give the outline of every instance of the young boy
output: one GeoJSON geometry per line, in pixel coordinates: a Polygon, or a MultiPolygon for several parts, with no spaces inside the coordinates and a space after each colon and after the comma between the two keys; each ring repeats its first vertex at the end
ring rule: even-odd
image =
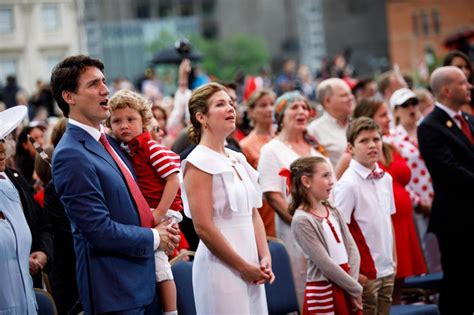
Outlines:
{"type": "Polygon", "coordinates": [[[341,213],[355,240],[361,256],[360,272],[359,281],[364,287],[363,294],[363,314],[388,314],[390,309],[394,282],[396,261],[394,239],[391,216],[395,211],[392,183],[392,177],[379,168],[377,163],[382,153],[382,144],[381,133],[378,126],[371,118],[362,117],[352,121],[347,131],[348,148],[352,155],[352,159],[348,168],[337,183],[334,190],[336,206],[341,213]]]}
{"type": "MultiPolygon", "coordinates": [[[[121,89],[108,102],[111,114],[105,124],[111,128],[117,140],[122,142],[124,148],[128,152],[138,179],[138,184],[153,213],[156,224],[168,217],[172,217],[175,223],[182,221],[182,215],[178,212],[183,209],[180,195],[178,174],[180,166],[180,160],[178,155],[153,140],[148,130],[152,117],[151,106],[147,100],[139,94],[126,89],[121,89]]],[[[176,301],[176,289],[167,255],[162,251],[155,251],[155,271],[160,293],[164,314],[168,315],[177,314],[176,301]]]]}

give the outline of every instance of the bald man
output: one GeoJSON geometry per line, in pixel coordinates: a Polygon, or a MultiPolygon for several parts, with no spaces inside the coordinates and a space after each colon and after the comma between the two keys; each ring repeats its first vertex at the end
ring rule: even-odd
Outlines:
{"type": "Polygon", "coordinates": [[[436,100],[435,108],[423,121],[418,129],[419,148],[432,177],[435,192],[429,226],[429,231],[436,234],[439,244],[444,275],[440,295],[439,307],[442,314],[474,314],[474,303],[472,299],[472,287],[474,283],[474,274],[467,258],[468,252],[472,252],[472,244],[474,229],[474,117],[460,111],[462,105],[470,102],[472,87],[461,70],[455,67],[450,66],[437,68],[432,74],[430,83],[436,100]],[[459,285],[460,281],[468,285],[471,289],[461,289],[459,285]]]}
{"type": "Polygon", "coordinates": [[[337,78],[331,78],[321,82],[318,86],[317,91],[318,100],[324,108],[324,112],[322,116],[309,124],[307,129],[309,134],[317,139],[317,140],[323,147],[328,154],[333,167],[335,168],[341,156],[345,151],[347,147],[347,143],[346,132],[350,118],[353,112],[355,105],[354,97],[347,83],[341,79],[337,78]]]}

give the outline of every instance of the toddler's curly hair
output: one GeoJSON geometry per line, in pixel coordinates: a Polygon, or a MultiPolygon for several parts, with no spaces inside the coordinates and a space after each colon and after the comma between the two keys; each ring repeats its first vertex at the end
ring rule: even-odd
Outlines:
{"type": "MultiPolygon", "coordinates": [[[[121,89],[114,94],[109,100],[108,105],[111,113],[118,109],[129,108],[136,110],[141,116],[144,130],[149,130],[151,126],[151,120],[153,116],[151,108],[153,103],[140,94],[136,92],[132,91],[128,89],[121,89]]],[[[105,122],[105,125],[109,128],[111,128],[110,116],[105,122]]]]}

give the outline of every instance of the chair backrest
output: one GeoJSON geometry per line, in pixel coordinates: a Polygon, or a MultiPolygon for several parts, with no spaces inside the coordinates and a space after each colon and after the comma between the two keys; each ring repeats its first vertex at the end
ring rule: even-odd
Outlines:
{"type": "Polygon", "coordinates": [[[443,274],[442,272],[437,272],[420,276],[406,277],[404,281],[401,293],[403,298],[408,304],[417,302],[432,303],[436,302],[437,299],[436,294],[440,291],[443,274]]]}
{"type": "Polygon", "coordinates": [[[43,289],[44,289],[50,294],[52,294],[52,290],[48,274],[44,272],[42,272],[42,281],[43,289]]]}
{"type": "Polygon", "coordinates": [[[390,309],[390,315],[439,315],[440,313],[438,309],[438,306],[434,304],[428,304],[426,305],[392,305],[390,309]]]}
{"type": "Polygon", "coordinates": [[[57,315],[57,311],[55,303],[51,295],[47,292],[43,290],[35,288],[34,290],[38,306],[38,315],[57,315]]]}
{"type": "Polygon", "coordinates": [[[404,283],[404,288],[417,288],[434,290],[439,291],[440,289],[443,276],[443,272],[437,272],[435,273],[430,273],[425,275],[409,277],[405,278],[404,283]]]}
{"type": "Polygon", "coordinates": [[[192,281],[192,272],[193,262],[191,259],[195,252],[188,251],[184,253],[179,255],[174,259],[170,262],[173,274],[176,287],[177,295],[177,310],[180,315],[192,315],[196,314],[192,281]],[[183,260],[186,257],[190,257],[189,261],[183,260]]]}
{"type": "Polygon", "coordinates": [[[268,243],[270,252],[272,259],[272,268],[276,278],[273,284],[265,284],[265,287],[269,314],[284,314],[294,312],[299,312],[298,302],[289,257],[286,249],[282,241],[274,238],[270,238],[268,243]]]}

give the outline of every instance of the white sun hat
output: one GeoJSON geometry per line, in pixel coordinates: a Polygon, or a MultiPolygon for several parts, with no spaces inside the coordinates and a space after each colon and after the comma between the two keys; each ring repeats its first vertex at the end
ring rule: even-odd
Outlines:
{"type": "Polygon", "coordinates": [[[22,122],[26,115],[28,111],[27,107],[24,105],[17,105],[19,106],[12,107],[1,112],[0,113],[0,139],[3,139],[9,134],[22,122]]]}
{"type": "Polygon", "coordinates": [[[407,88],[402,88],[397,90],[392,94],[392,95],[389,102],[390,104],[391,109],[394,110],[395,108],[396,107],[401,105],[410,99],[417,99],[416,95],[414,92],[407,88]]]}

